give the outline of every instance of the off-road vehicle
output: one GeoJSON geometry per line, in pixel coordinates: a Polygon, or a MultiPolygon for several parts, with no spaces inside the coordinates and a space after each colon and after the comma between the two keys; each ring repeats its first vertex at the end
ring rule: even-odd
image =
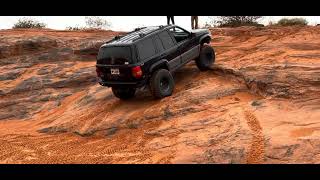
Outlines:
{"type": "Polygon", "coordinates": [[[118,36],[101,46],[97,58],[96,71],[100,85],[110,87],[115,96],[121,99],[128,99],[134,96],[137,88],[149,86],[152,94],[155,98],[161,98],[169,96],[173,93],[174,85],[173,73],[191,60],[195,60],[197,67],[202,71],[208,70],[215,60],[215,53],[213,48],[207,44],[211,42],[211,35],[209,30],[205,29],[194,30],[190,32],[176,25],[169,25],[167,26],[157,26],[138,28],[122,36],[118,36]]]}

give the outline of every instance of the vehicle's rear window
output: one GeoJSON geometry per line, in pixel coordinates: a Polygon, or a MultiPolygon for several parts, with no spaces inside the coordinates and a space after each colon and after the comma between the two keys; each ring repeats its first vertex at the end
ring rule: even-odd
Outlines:
{"type": "Polygon", "coordinates": [[[103,64],[111,65],[113,64],[122,65],[120,64],[125,64],[125,62],[127,62],[131,63],[132,59],[131,48],[127,46],[123,46],[119,47],[105,47],[100,49],[97,59],[98,59],[98,63],[103,64]]]}

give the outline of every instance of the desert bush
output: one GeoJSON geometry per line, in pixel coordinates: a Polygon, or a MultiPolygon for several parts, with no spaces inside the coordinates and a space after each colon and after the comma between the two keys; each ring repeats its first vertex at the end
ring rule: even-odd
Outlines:
{"type": "Polygon", "coordinates": [[[65,30],[74,31],[78,31],[83,30],[83,28],[76,26],[74,27],[70,26],[65,28],[67,29],[65,30]]]}
{"type": "Polygon", "coordinates": [[[80,27],[79,25],[73,26],[75,27],[71,26],[66,27],[66,30],[73,31],[85,31],[98,30],[110,28],[111,24],[106,20],[96,16],[86,16],[85,19],[85,26],[80,27]]]}
{"type": "Polygon", "coordinates": [[[206,21],[203,27],[204,28],[211,28],[216,27],[216,21],[214,17],[212,16],[208,16],[208,21],[206,21]]]}
{"type": "Polygon", "coordinates": [[[274,26],[276,23],[272,21],[269,21],[268,26],[274,26]]]}
{"type": "Polygon", "coordinates": [[[95,16],[86,16],[85,18],[86,28],[91,29],[98,29],[109,28],[111,25],[108,21],[99,17],[95,16]]]}
{"type": "Polygon", "coordinates": [[[204,28],[208,28],[206,29],[214,27],[214,25],[208,22],[206,22],[203,27],[204,28]]]}
{"type": "Polygon", "coordinates": [[[282,26],[293,26],[297,25],[300,26],[304,26],[308,25],[308,21],[306,19],[302,18],[293,18],[289,19],[287,18],[283,18],[279,20],[275,25],[282,26]]]}
{"type": "Polygon", "coordinates": [[[216,21],[214,22],[220,27],[230,27],[247,26],[265,26],[261,24],[260,25],[257,21],[263,16],[218,16],[216,21]]]}
{"type": "Polygon", "coordinates": [[[21,28],[36,28],[41,29],[46,27],[46,24],[40,22],[36,20],[27,18],[21,18],[23,19],[19,19],[17,23],[14,24],[12,28],[14,29],[21,28]]]}

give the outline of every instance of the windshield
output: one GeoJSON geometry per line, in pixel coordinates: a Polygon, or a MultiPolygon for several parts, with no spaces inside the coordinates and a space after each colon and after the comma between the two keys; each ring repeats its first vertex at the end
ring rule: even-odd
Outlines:
{"type": "Polygon", "coordinates": [[[113,64],[117,65],[121,65],[126,63],[126,62],[130,63],[132,58],[131,51],[130,47],[126,46],[123,46],[119,47],[105,47],[100,49],[97,59],[99,64],[113,65],[113,64]]]}

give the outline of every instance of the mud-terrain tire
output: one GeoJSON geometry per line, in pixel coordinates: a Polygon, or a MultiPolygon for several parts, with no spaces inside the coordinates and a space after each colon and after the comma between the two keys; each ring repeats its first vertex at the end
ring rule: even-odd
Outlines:
{"type": "Polygon", "coordinates": [[[175,85],[174,80],[171,74],[168,70],[164,69],[159,69],[161,70],[158,70],[153,73],[149,83],[151,93],[155,99],[160,99],[172,95],[174,88],[175,85]]]}
{"type": "Polygon", "coordinates": [[[134,97],[136,89],[134,88],[126,88],[112,87],[112,91],[114,95],[118,98],[123,100],[127,100],[133,97],[134,97]]]}
{"type": "Polygon", "coordinates": [[[209,70],[214,62],[215,62],[215,52],[213,48],[211,46],[207,45],[203,45],[201,48],[200,54],[198,58],[194,61],[196,61],[196,64],[199,69],[199,70],[204,71],[209,70]]]}

